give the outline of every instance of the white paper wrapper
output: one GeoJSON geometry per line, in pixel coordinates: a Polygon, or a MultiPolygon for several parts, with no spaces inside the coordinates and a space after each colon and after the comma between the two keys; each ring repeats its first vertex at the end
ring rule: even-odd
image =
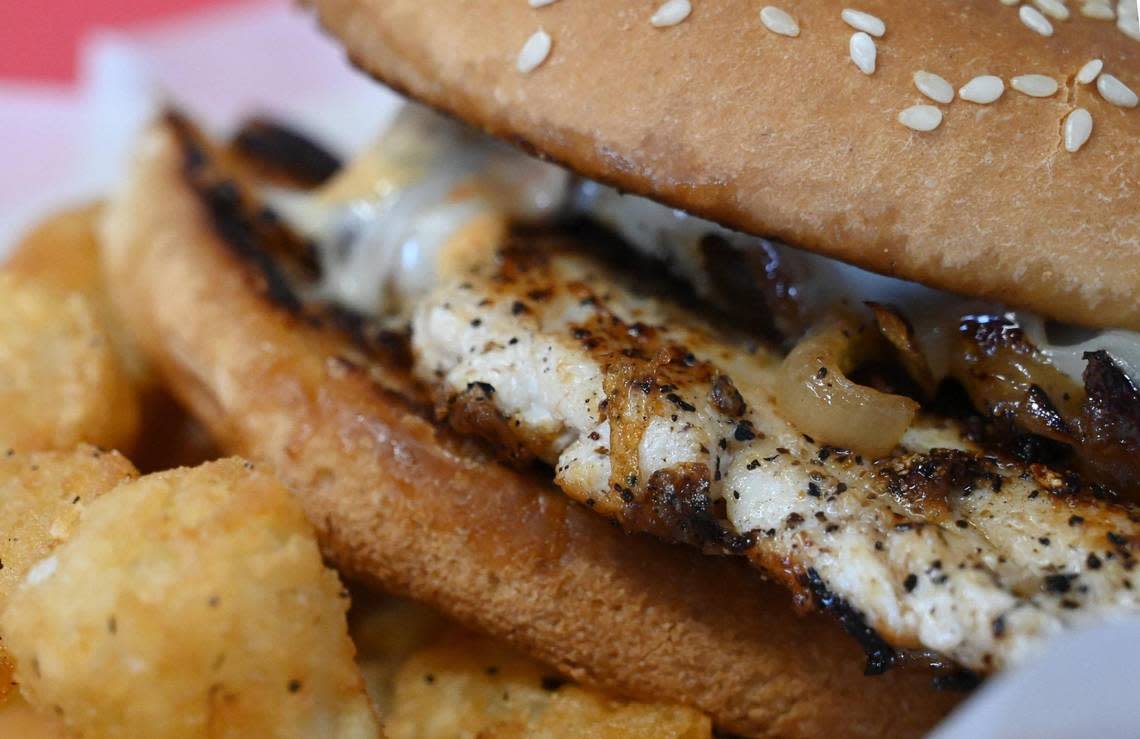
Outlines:
{"type": "MultiPolygon", "coordinates": [[[[106,32],[92,37],[83,52],[81,81],[75,90],[0,86],[0,162],[0,255],[29,224],[59,205],[95,196],[112,188],[122,173],[129,148],[141,126],[164,105],[175,104],[214,130],[226,130],[250,114],[265,113],[280,117],[346,154],[366,144],[398,108],[399,98],[348,67],[338,46],[321,35],[311,17],[283,3],[258,7],[222,10],[128,34],[106,32]]],[[[1004,739],[1112,736],[1140,738],[1140,619],[1069,633],[1031,664],[992,680],[933,734],[939,739],[1004,739]]]]}

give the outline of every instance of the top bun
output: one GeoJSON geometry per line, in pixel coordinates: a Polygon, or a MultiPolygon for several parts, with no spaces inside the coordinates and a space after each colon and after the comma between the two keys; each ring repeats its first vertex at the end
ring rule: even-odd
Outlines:
{"type": "MultiPolygon", "coordinates": [[[[872,75],[855,66],[848,48],[855,30],[840,17],[846,4],[829,0],[781,0],[800,28],[797,38],[773,33],[761,23],[760,3],[743,0],[692,0],[692,13],[675,25],[659,28],[651,23],[660,1],[562,0],[535,9],[522,0],[309,0],[357,64],[394,88],[591,177],[736,228],[932,286],[1035,310],[1051,317],[1090,326],[1140,328],[1140,157],[1140,109],[1111,103],[1093,84],[1079,84],[1076,73],[1093,58],[1130,89],[1140,92],[1140,42],[1131,0],[1123,0],[1121,20],[1085,18],[1085,0],[1044,0],[1018,8],[996,0],[863,0],[855,7],[885,22],[872,75]],[[1003,96],[987,105],[956,98],[942,105],[921,95],[912,78],[918,70],[937,73],[957,90],[978,75],[997,75],[1006,84],[1003,96]],[[898,112],[915,104],[936,105],[945,115],[940,127],[924,134],[901,125],[898,112]],[[1064,120],[1075,108],[1087,108],[1093,122],[1091,137],[1076,153],[1064,148],[1064,120]],[[521,73],[519,51],[539,28],[549,34],[552,49],[535,69],[521,73]],[[1012,77],[1043,74],[1059,84],[1050,97],[1033,97],[1013,89],[1012,77]],[[1032,28],[1034,17],[1051,25],[1051,36],[1032,28]]],[[[1097,0],[1110,11],[1117,11],[1115,0],[1097,0]]],[[[1126,104],[1128,94],[1106,95],[1126,104]]]]}

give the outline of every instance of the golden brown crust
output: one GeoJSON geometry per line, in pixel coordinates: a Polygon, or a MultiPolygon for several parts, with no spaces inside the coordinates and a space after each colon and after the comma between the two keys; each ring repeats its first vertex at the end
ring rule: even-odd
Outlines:
{"type": "Polygon", "coordinates": [[[85,294],[58,289],[49,283],[0,270],[0,451],[11,449],[29,451],[69,449],[82,442],[110,449],[131,449],[139,431],[139,405],[132,383],[99,310],[85,294]]]}
{"type": "MultiPolygon", "coordinates": [[[[81,293],[88,301],[101,328],[111,339],[120,363],[128,376],[139,406],[138,433],[131,435],[129,445],[120,448],[144,472],[196,465],[220,455],[202,428],[164,389],[115,316],[102,273],[98,227],[102,219],[103,203],[97,202],[68,208],[49,215],[21,238],[3,265],[3,271],[36,281],[58,291],[81,293]]],[[[126,443],[127,437],[120,435],[116,438],[90,438],[92,444],[126,443]]],[[[118,419],[126,418],[129,411],[119,408],[114,415],[118,419]]]]}
{"type": "Polygon", "coordinates": [[[20,737],[24,739],[72,739],[58,717],[33,709],[17,692],[10,695],[4,702],[0,703],[0,736],[20,737]]]}
{"type": "MultiPolygon", "coordinates": [[[[28,453],[0,452],[0,547],[0,613],[4,612],[10,599],[30,569],[70,537],[87,505],[98,496],[138,474],[131,463],[116,452],[103,452],[91,446],[82,445],[66,451],[43,451],[28,453]]],[[[15,664],[0,640],[0,736],[25,736],[20,732],[8,733],[6,721],[13,720],[4,703],[11,702],[12,676],[15,664]]]]}
{"type": "Polygon", "coordinates": [[[600,518],[572,505],[549,485],[499,465],[424,419],[425,413],[406,400],[408,377],[361,360],[359,351],[337,332],[313,328],[266,299],[248,269],[213,229],[206,211],[184,178],[182,154],[170,127],[161,127],[148,134],[129,184],[109,208],[105,258],[118,304],[174,389],[231,450],[269,462],[302,499],[329,556],[344,573],[437,606],[456,619],[509,641],[576,678],[641,699],[682,701],[711,713],[721,726],[743,734],[793,736],[915,735],[930,727],[957,699],[929,688],[929,675],[902,672],[864,679],[859,648],[823,617],[794,617],[786,594],[734,562],[703,556],[621,532],[600,518]]]}
{"type": "MultiPolygon", "coordinates": [[[[50,215],[21,237],[4,263],[5,270],[49,283],[59,290],[82,293],[97,301],[102,298],[98,240],[95,228],[102,211],[102,203],[96,202],[66,208],[50,215]]],[[[98,305],[99,310],[104,310],[106,306],[98,305]]]]}
{"type": "Polygon", "coordinates": [[[323,563],[314,533],[296,497],[275,477],[244,460],[233,458],[124,481],[85,507],[77,530],[24,576],[0,617],[5,644],[16,660],[21,693],[34,707],[57,714],[78,737],[199,737],[211,739],[275,738],[380,739],[380,724],[366,692],[346,623],[348,596],[336,573],[323,563]]]}
{"type": "Polygon", "coordinates": [[[123,364],[141,394],[154,393],[156,380],[151,376],[142,358],[122,333],[114,316],[101,272],[97,229],[102,217],[103,202],[94,202],[66,208],[51,214],[25,234],[16,244],[3,266],[4,271],[34,279],[57,290],[82,294],[89,300],[101,324],[111,336],[123,364]]]}
{"type": "Polygon", "coordinates": [[[656,29],[647,22],[654,4],[618,4],[605,0],[562,2],[537,10],[518,0],[487,0],[469,8],[447,0],[311,0],[326,27],[342,39],[351,58],[382,81],[507,139],[519,141],[585,174],[725,223],[881,271],[947,289],[1035,309],[1047,315],[1089,325],[1140,328],[1140,305],[1132,296],[1140,278],[1140,109],[1117,109],[1073,77],[1094,56],[1134,90],[1140,90],[1140,46],[1107,22],[1082,18],[1077,9],[1048,39],[1021,24],[1016,9],[988,0],[924,3],[869,0],[858,7],[886,20],[874,76],[861,75],[847,56],[852,29],[839,20],[844,3],[834,0],[794,5],[803,33],[794,39],[769,33],[758,21],[758,5],[742,0],[695,4],[690,18],[674,28],[656,29]],[[922,68],[939,73],[957,88],[978,74],[996,74],[1007,80],[1006,94],[992,106],[954,100],[939,130],[921,135],[896,122],[898,111],[926,100],[916,91],[911,75],[922,68]],[[541,26],[554,38],[550,58],[529,76],[517,72],[514,59],[525,40],[541,26]],[[1095,122],[1091,141],[1072,155],[1061,146],[1062,119],[1077,106],[1088,108],[1095,122]],[[1062,89],[1049,99],[1032,98],[1007,88],[1010,78],[1031,72],[1056,77],[1062,89]]]}

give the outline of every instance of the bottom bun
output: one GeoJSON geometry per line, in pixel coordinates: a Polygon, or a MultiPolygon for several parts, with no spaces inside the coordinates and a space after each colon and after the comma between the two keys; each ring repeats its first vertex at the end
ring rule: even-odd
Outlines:
{"type": "Polygon", "coordinates": [[[228,449],[271,464],[298,495],[318,531],[327,557],[346,575],[433,605],[463,623],[508,641],[574,678],[636,699],[685,703],[707,712],[722,730],[754,736],[916,736],[935,724],[961,696],[933,690],[929,673],[899,671],[867,679],[860,648],[829,619],[794,614],[788,594],[737,563],[625,533],[559,494],[547,480],[506,468],[477,448],[431,423],[429,409],[405,370],[338,322],[312,318],[286,285],[269,253],[279,245],[263,241],[264,212],[255,217],[232,182],[214,171],[203,142],[179,119],[169,116],[144,139],[127,185],[110,204],[106,224],[104,263],[121,315],[175,392],[228,449]]]}

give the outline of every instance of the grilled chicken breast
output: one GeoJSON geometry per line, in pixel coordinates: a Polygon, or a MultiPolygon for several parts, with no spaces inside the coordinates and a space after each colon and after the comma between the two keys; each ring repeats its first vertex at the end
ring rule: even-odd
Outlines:
{"type": "Polygon", "coordinates": [[[938,652],[974,670],[987,671],[1023,661],[1051,634],[1085,619],[1137,611],[1133,574],[1139,531],[1135,512],[1101,491],[1038,465],[1028,466],[980,452],[950,420],[919,415],[891,454],[876,460],[816,442],[785,420],[778,395],[780,356],[763,345],[723,333],[666,298],[645,293],[594,257],[556,247],[529,245],[499,253],[499,257],[437,287],[414,311],[412,334],[417,376],[437,389],[440,410],[460,432],[482,435],[516,461],[534,457],[554,466],[556,484],[577,501],[636,530],[705,547],[739,553],[798,592],[802,601],[833,611],[869,650],[873,672],[899,658],[895,648],[938,652]]]}

